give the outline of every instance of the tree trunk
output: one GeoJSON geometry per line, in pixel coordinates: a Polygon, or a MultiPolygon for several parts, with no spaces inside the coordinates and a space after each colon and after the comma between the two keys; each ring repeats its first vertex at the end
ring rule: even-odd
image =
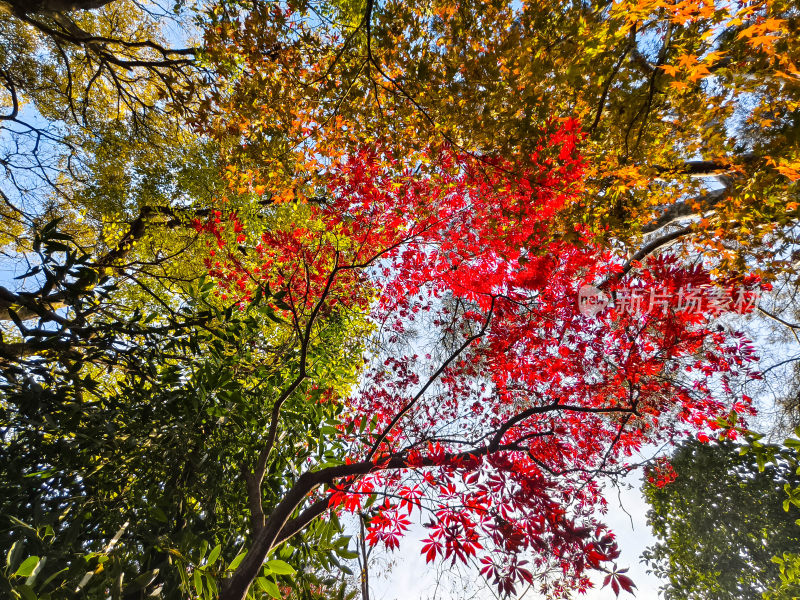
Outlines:
{"type": "Polygon", "coordinates": [[[88,10],[100,8],[114,1],[115,0],[5,0],[4,4],[10,5],[13,11],[18,14],[46,13],[47,12],[66,12],[76,10],[88,10]]]}
{"type": "Polygon", "coordinates": [[[369,589],[369,575],[368,570],[369,552],[366,545],[365,538],[364,515],[359,513],[360,534],[358,538],[358,542],[359,564],[361,568],[360,580],[362,595],[362,600],[370,600],[369,589]]]}
{"type": "Polygon", "coordinates": [[[250,548],[239,566],[223,585],[220,594],[220,600],[244,600],[251,585],[259,573],[266,558],[293,512],[302,502],[304,498],[320,484],[313,473],[307,472],[302,474],[272,512],[262,528],[255,534],[250,548]]]}

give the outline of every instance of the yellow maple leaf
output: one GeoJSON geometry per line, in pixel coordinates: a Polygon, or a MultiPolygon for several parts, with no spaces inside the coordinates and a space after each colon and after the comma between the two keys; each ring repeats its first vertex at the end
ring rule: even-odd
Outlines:
{"type": "Polygon", "coordinates": [[[761,29],[759,25],[753,25],[744,29],[738,34],[737,39],[740,40],[746,37],[750,38],[760,33],[761,29]]]}
{"type": "Polygon", "coordinates": [[[666,74],[674,78],[676,74],[678,69],[675,66],[671,65],[660,65],[660,67],[666,74]]]}
{"type": "Polygon", "coordinates": [[[763,22],[763,27],[765,31],[771,31],[775,32],[780,31],[784,28],[784,24],[787,23],[785,19],[769,18],[763,22]]]}
{"type": "Polygon", "coordinates": [[[779,165],[776,169],[779,173],[783,175],[792,181],[796,181],[800,179],[800,173],[798,170],[787,165],[779,165]]]}
{"type": "Polygon", "coordinates": [[[779,70],[774,71],[775,76],[792,81],[796,81],[800,74],[796,73],[792,74],[779,70]]]}
{"type": "Polygon", "coordinates": [[[762,47],[762,50],[768,53],[771,52],[773,45],[777,38],[772,36],[766,35],[762,35],[760,36],[756,36],[751,38],[748,43],[751,47],[756,48],[762,47]]]}
{"type": "Polygon", "coordinates": [[[722,58],[726,53],[725,51],[712,51],[707,53],[704,57],[704,61],[708,64],[712,64],[716,62],[722,58]]]}
{"type": "Polygon", "coordinates": [[[705,77],[710,74],[709,70],[704,64],[699,64],[694,67],[690,69],[689,80],[694,82],[705,77]]]}
{"type": "Polygon", "coordinates": [[[691,68],[697,63],[697,56],[693,54],[682,54],[678,59],[678,67],[682,67],[691,68]]]}

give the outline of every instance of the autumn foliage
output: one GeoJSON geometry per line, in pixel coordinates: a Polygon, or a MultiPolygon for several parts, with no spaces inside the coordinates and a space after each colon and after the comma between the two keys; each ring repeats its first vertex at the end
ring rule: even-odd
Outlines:
{"type": "MultiPolygon", "coordinates": [[[[232,600],[345,595],[344,561],[353,557],[342,514],[358,519],[362,555],[368,545],[397,549],[416,520],[427,526],[420,550],[428,562],[469,563],[504,596],[532,587],[555,598],[601,583],[617,594],[634,589],[604,518],[606,486],[638,465],[642,448],[712,438],[735,440],[754,408],[741,383],[754,376],[754,350],[724,313],[758,311],[797,336],[797,316],[772,309],[781,297],[793,302],[798,281],[800,16],[789,0],[616,0],[612,2],[465,0],[219,0],[171,5],[125,0],[5,0],[0,16],[0,134],[2,140],[0,339],[0,500],[1,597],[196,597],[232,600]],[[779,292],[759,306],[758,297],[773,283],[779,292]],[[188,48],[170,47],[184,28],[188,48]]],[[[666,459],[653,458],[644,470],[654,490],[664,491],[677,475],[666,459]]],[[[764,372],[777,379],[798,363],[782,359],[764,372]]]]}
{"type": "Polygon", "coordinates": [[[221,65],[222,85],[212,93],[203,111],[203,126],[213,135],[236,140],[226,147],[233,169],[227,174],[233,189],[289,197],[308,197],[326,160],[337,160],[379,140],[401,156],[413,157],[430,145],[444,142],[476,156],[497,155],[522,165],[538,144],[537,132],[548,119],[578,117],[589,135],[584,145],[586,194],[576,197],[559,226],[566,233],[578,222],[594,233],[637,246],[645,236],[679,224],[693,248],[725,269],[756,269],[767,275],[795,268],[785,257],[785,227],[797,218],[798,153],[794,115],[798,108],[798,21],[791,1],[715,2],[700,0],[638,0],[589,5],[554,2],[369,2],[328,6],[332,19],[321,19],[305,1],[281,5],[240,3],[214,13],[206,33],[207,50],[221,65]]]}
{"type": "Polygon", "coordinates": [[[269,290],[277,316],[297,332],[312,332],[316,320],[349,310],[368,314],[374,333],[358,387],[346,398],[323,396],[346,407],[336,437],[350,449],[344,465],[324,468],[308,467],[315,484],[308,487],[305,502],[326,502],[331,511],[360,512],[375,497],[366,539],[394,550],[417,512],[427,513],[429,532],[422,549],[428,561],[478,559],[482,573],[504,594],[512,594],[522,584],[533,584],[554,595],[589,587],[591,571],[604,571],[615,592],[632,589],[630,580],[613,565],[618,553],[613,534],[597,519],[605,507],[599,475],[625,472],[632,453],[648,442],[668,440],[679,432],[716,430],[732,411],[750,415],[749,399],[735,398],[727,382],[747,373],[753,349],[737,336],[707,327],[712,308],[706,303],[692,311],[675,307],[679,288],[707,288],[713,283],[702,267],[687,267],[667,254],[632,263],[595,244],[588,230],[576,225],[574,242],[552,235],[551,222],[581,190],[584,165],[579,150],[583,135],[572,118],[552,124],[524,168],[490,157],[473,157],[445,147],[427,150],[428,173],[421,177],[378,144],[337,160],[325,171],[326,190],[315,203],[281,204],[275,209],[288,215],[276,229],[249,231],[224,205],[212,220],[195,226],[209,234],[210,269],[222,294],[246,307],[252,298],[269,290]],[[643,315],[621,309],[619,302],[593,318],[578,312],[578,288],[589,281],[612,297],[623,288],[659,291],[663,298],[643,315]]]}

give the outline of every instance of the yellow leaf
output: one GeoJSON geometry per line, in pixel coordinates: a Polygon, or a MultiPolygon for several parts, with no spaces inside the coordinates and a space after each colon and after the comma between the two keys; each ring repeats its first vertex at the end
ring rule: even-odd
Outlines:
{"type": "Polygon", "coordinates": [[[781,19],[770,18],[763,22],[763,26],[766,31],[780,31],[783,27],[787,20],[781,19]]]}
{"type": "Polygon", "coordinates": [[[675,77],[676,74],[678,69],[675,66],[671,65],[660,65],[660,67],[666,74],[670,76],[675,77]]]}
{"type": "Polygon", "coordinates": [[[709,74],[710,74],[709,70],[706,66],[702,64],[698,64],[690,70],[689,80],[693,82],[703,78],[709,74]]]}
{"type": "MultiPolygon", "coordinates": [[[[797,170],[787,166],[782,165],[777,167],[777,171],[792,181],[797,181],[800,177],[800,172],[797,170]]],[[[792,204],[797,205],[796,201],[791,203],[787,204],[787,207],[792,204]]]]}
{"type": "Polygon", "coordinates": [[[678,67],[682,67],[691,68],[697,63],[697,56],[693,54],[683,54],[678,59],[678,67]]]}

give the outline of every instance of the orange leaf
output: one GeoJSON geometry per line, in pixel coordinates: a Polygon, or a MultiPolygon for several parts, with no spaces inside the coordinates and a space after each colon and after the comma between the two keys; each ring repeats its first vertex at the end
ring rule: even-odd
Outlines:
{"type": "Polygon", "coordinates": [[[678,69],[675,66],[671,65],[660,65],[660,67],[666,74],[670,76],[675,77],[676,74],[678,69]]]}

